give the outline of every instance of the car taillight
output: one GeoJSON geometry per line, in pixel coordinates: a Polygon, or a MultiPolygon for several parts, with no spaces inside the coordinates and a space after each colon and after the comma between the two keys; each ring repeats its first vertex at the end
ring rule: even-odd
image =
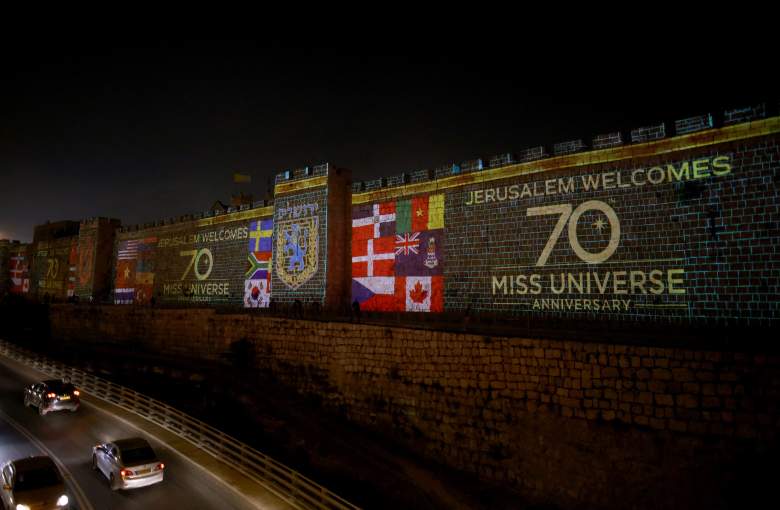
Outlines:
{"type": "Polygon", "coordinates": [[[125,469],[121,469],[123,470],[120,470],[120,475],[123,477],[131,476],[134,474],[133,471],[125,469]]]}
{"type": "Polygon", "coordinates": [[[45,396],[47,396],[47,398],[55,398],[56,396],[56,394],[54,393],[49,393],[45,396]]]}
{"type": "Polygon", "coordinates": [[[73,393],[74,396],[78,396],[80,395],[80,391],[78,390],[74,390],[73,393]]]}
{"type": "Polygon", "coordinates": [[[155,470],[163,470],[165,466],[164,463],[160,463],[155,466],[155,470]]]}

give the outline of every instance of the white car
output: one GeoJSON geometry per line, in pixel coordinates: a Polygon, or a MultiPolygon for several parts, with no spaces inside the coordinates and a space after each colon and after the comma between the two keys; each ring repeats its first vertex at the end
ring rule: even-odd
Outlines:
{"type": "Polygon", "coordinates": [[[162,482],[164,475],[164,464],[159,459],[147,441],[141,438],[131,438],[100,444],[93,447],[92,466],[107,478],[112,490],[139,488],[162,482]]]}

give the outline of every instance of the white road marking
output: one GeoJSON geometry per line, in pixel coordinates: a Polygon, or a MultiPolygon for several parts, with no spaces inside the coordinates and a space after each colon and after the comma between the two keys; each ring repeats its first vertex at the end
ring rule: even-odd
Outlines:
{"type": "MultiPolygon", "coordinates": [[[[202,471],[255,508],[265,510],[269,507],[263,505],[252,497],[235,487],[212,471],[180,452],[158,436],[96,404],[82,399],[81,404],[94,408],[150,437],[154,438],[158,443],[167,447],[169,451],[173,452],[177,455],[202,471]]],[[[237,470],[235,471],[269,492],[274,497],[296,509],[295,503],[289,500],[287,496],[237,470]]],[[[18,360],[5,356],[6,360],[16,365],[16,371],[20,367],[25,370],[42,374],[47,377],[52,375],[37,368],[28,365],[18,360]]],[[[191,444],[218,461],[229,466],[228,462],[219,459],[189,439],[172,432],[168,431],[191,444]]],[[[124,411],[130,412],[115,404],[83,390],[84,396],[88,395],[106,405],[118,407],[124,411]]],[[[152,425],[160,426],[140,415],[136,415],[145,420],[149,421],[152,425]]],[[[87,501],[88,506],[82,510],[95,510],[87,501]]],[[[32,439],[37,444],[38,440],[22,432],[27,437],[32,439]]]]}
{"type": "MultiPolygon", "coordinates": [[[[82,400],[82,405],[86,405],[104,413],[110,416],[114,419],[120,421],[146,435],[152,438],[160,444],[165,446],[168,450],[195,466],[226,487],[256,508],[262,509],[267,508],[259,506],[259,502],[255,501],[248,495],[242,492],[225,480],[218,476],[213,472],[208,469],[177,450],[177,449],[167,444],[167,442],[155,434],[143,429],[134,423],[110,412],[110,411],[99,406],[94,403],[82,400]]],[[[246,478],[265,488],[265,486],[248,477],[246,478]]],[[[284,498],[272,492],[273,495],[288,503],[284,498]]],[[[185,438],[181,438],[193,444],[195,444],[185,438]]],[[[214,459],[219,462],[223,462],[218,459],[214,459]]],[[[196,447],[200,448],[197,444],[196,447]]]]}
{"type": "Polygon", "coordinates": [[[41,451],[50,457],[57,466],[66,476],[69,480],[69,485],[72,490],[81,510],[95,510],[87,498],[73,475],[70,471],[49,448],[23,427],[0,409],[0,418],[11,426],[24,436],[35,446],[41,451]]]}

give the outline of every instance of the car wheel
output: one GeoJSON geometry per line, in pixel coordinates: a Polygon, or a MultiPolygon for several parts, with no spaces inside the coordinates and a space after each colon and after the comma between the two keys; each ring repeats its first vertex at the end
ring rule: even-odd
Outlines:
{"type": "Polygon", "coordinates": [[[109,479],[110,486],[111,490],[115,491],[119,489],[118,485],[117,484],[113,473],[111,473],[109,479]]]}

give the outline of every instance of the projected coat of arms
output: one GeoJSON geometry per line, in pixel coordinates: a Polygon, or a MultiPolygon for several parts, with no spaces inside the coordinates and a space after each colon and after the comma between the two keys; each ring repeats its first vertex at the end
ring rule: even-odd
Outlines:
{"type": "Polygon", "coordinates": [[[292,219],[278,220],[275,256],[274,255],[276,273],[281,282],[293,290],[297,289],[314,275],[318,268],[318,217],[313,215],[314,209],[303,205],[299,210],[298,217],[291,213],[292,219]],[[307,212],[312,215],[304,216],[307,212]]]}

